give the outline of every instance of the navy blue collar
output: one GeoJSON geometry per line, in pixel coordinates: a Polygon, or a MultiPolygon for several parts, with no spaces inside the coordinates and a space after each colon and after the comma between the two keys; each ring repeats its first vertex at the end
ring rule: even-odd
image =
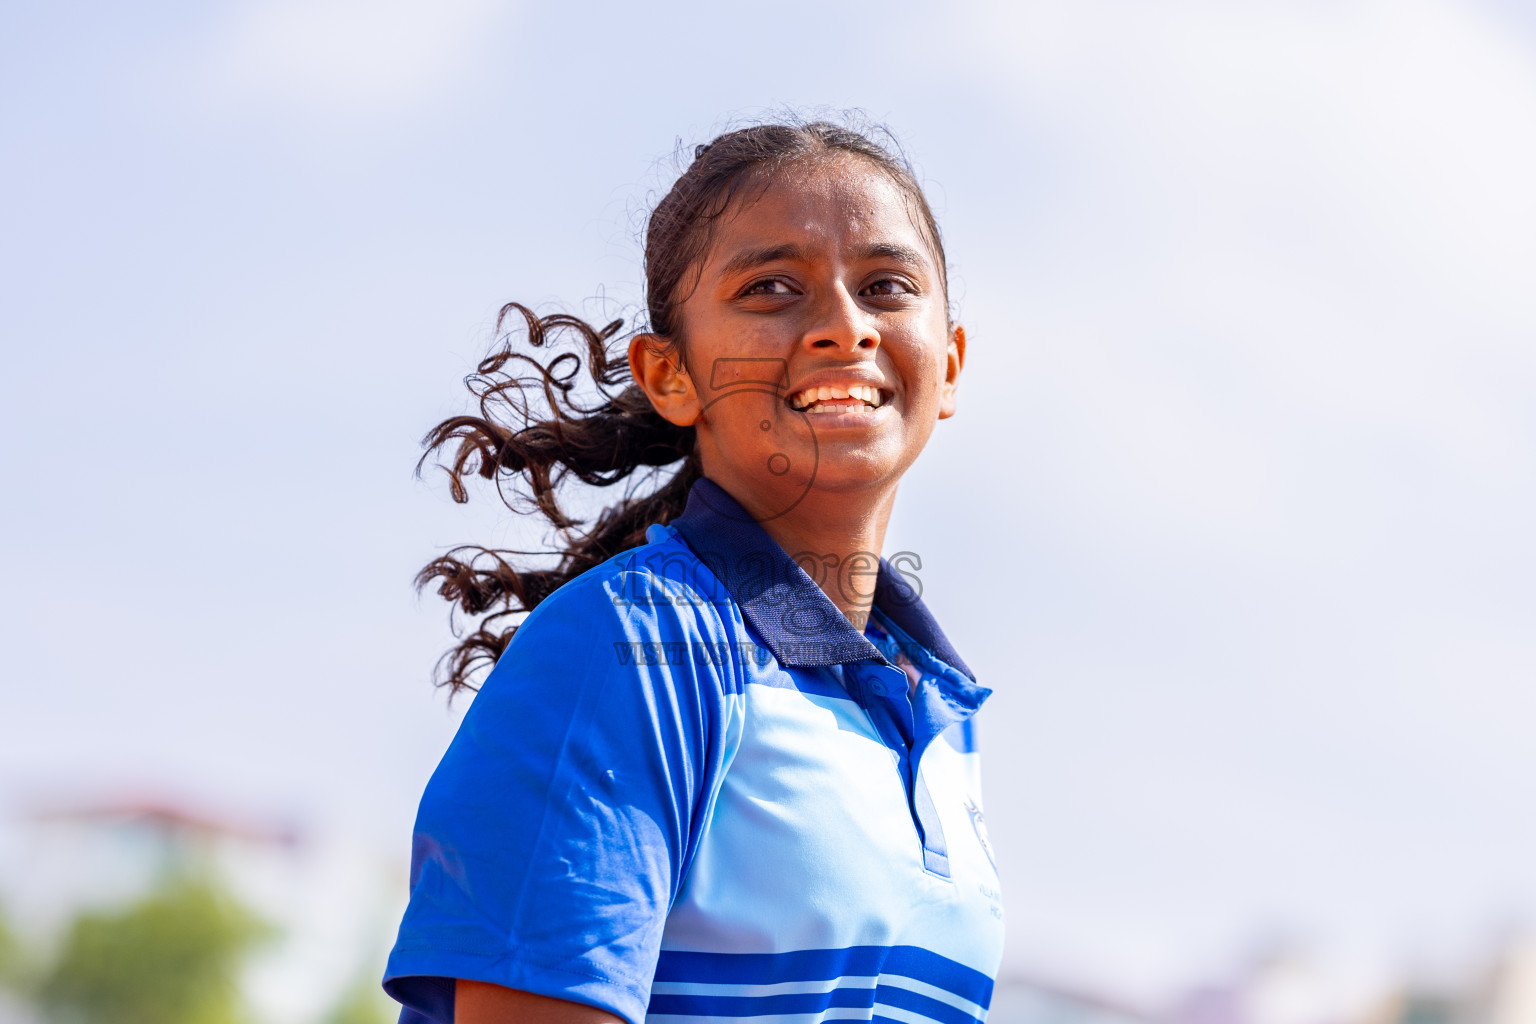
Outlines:
{"type": "MultiPolygon", "coordinates": [[[[727,492],[705,477],[693,484],[684,512],[669,524],[679,532],[692,551],[719,578],[782,666],[808,667],[867,661],[887,662],[879,650],[845,618],[814,579],[727,492]]],[[[841,567],[842,573],[877,573],[874,595],[875,608],[926,650],[975,681],[972,673],[944,635],[914,587],[884,559],[868,556],[863,565],[851,564],[841,567]]],[[[838,586],[839,568],[821,569],[812,555],[801,557],[826,577],[829,586],[838,586]]]]}

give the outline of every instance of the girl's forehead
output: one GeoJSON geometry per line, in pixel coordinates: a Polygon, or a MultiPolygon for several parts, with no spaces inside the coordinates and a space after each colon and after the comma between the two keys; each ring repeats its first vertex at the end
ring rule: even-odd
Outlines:
{"type": "Polygon", "coordinates": [[[864,159],[852,155],[810,158],[764,172],[764,177],[740,193],[720,219],[707,262],[729,261],[732,249],[744,244],[757,246],[791,241],[835,248],[867,242],[875,235],[915,242],[936,261],[932,248],[920,226],[913,198],[881,168],[864,159]]]}
{"type": "Polygon", "coordinates": [[[850,154],[823,155],[804,158],[771,168],[764,168],[759,173],[763,196],[772,193],[783,197],[792,196],[806,199],[881,202],[900,197],[902,190],[884,169],[864,158],[850,154]]]}

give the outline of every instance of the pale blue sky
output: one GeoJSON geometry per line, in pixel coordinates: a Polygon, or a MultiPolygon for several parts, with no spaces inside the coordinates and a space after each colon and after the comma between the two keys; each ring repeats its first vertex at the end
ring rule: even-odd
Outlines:
{"type": "Polygon", "coordinates": [[[668,178],[673,145],[778,104],[862,108],[904,138],[940,212],[972,355],[960,405],[906,485],[888,548],[920,551],[928,602],[995,695],[987,713],[988,813],[1010,906],[1009,965],[1155,994],[1277,928],[1309,937],[1342,961],[1389,964],[1453,952],[1536,906],[1536,693],[1536,298],[1536,43],[1515,5],[1432,1],[1133,5],[1101,0],[946,5],[505,5],[475,1],[250,0],[234,4],[12,5],[0,34],[0,273],[5,281],[3,666],[0,796],[10,810],[51,795],[142,787],[251,812],[334,820],[403,858],[416,797],[456,723],[426,679],[447,637],[439,604],[412,596],[412,572],[448,544],[510,536],[488,505],[464,510],[410,476],[422,432],[462,403],[459,379],[485,350],[494,309],[510,298],[596,311],[637,301],[639,217],[668,178]]]}

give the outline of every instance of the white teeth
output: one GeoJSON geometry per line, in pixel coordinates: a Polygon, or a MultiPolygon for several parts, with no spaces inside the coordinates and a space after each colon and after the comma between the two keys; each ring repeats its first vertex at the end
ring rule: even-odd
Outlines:
{"type": "Polygon", "coordinates": [[[879,389],[873,386],[855,385],[845,388],[834,386],[825,386],[805,389],[791,396],[790,403],[796,410],[807,410],[824,401],[852,398],[864,403],[864,406],[849,408],[864,411],[871,407],[878,408],[882,403],[879,389]]]}

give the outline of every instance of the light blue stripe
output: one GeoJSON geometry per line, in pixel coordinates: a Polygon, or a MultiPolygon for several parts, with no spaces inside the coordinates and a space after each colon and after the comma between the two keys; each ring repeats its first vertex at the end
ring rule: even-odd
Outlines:
{"type": "Polygon", "coordinates": [[[889,1012],[889,1008],[898,1008],[921,1015],[940,1024],[978,1024],[977,1017],[944,1001],[903,988],[883,984],[876,989],[874,1002],[889,1012]]]}
{"type": "Polygon", "coordinates": [[[662,950],[653,980],[660,983],[705,983],[715,985],[775,985],[787,982],[830,981],[834,979],[891,975],[918,980],[984,1009],[989,1006],[994,982],[988,975],[936,953],[916,946],[854,946],[845,948],[801,950],[778,953],[741,954],[662,950]]]}

